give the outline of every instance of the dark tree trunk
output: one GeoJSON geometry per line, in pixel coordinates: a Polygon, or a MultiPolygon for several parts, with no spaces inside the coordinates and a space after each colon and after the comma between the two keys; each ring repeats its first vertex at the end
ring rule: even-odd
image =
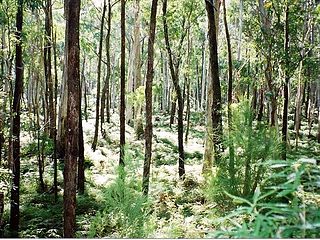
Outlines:
{"type": "Polygon", "coordinates": [[[262,120],[263,115],[264,103],[263,98],[264,100],[264,92],[262,88],[260,89],[259,104],[259,110],[257,120],[259,122],[263,121],[262,120]]]}
{"type": "Polygon", "coordinates": [[[110,50],[110,46],[111,26],[111,20],[112,16],[111,11],[112,8],[110,0],[108,0],[108,13],[107,24],[106,45],[106,55],[107,71],[104,86],[102,91],[101,104],[101,130],[103,130],[103,125],[105,121],[104,115],[105,113],[105,107],[106,109],[106,122],[110,124],[110,83],[111,69],[110,50]]]}
{"type": "Polygon", "coordinates": [[[84,153],[84,142],[83,135],[82,116],[82,110],[81,105],[82,105],[81,101],[82,91],[82,84],[80,84],[79,97],[79,150],[78,169],[78,177],[77,186],[79,194],[84,194],[85,186],[85,178],[84,153]]]}
{"type": "Polygon", "coordinates": [[[125,5],[126,1],[125,0],[121,0],[121,56],[120,77],[120,155],[119,164],[123,166],[124,164],[124,159],[125,151],[124,153],[125,141],[125,90],[125,5]]]}
{"type": "Polygon", "coordinates": [[[285,54],[285,60],[284,73],[285,77],[284,90],[284,102],[283,111],[282,132],[282,142],[283,146],[282,153],[282,159],[286,161],[287,147],[287,140],[288,126],[287,128],[288,122],[288,114],[289,94],[289,81],[290,79],[288,71],[289,63],[289,58],[288,54],[289,48],[289,21],[288,23],[289,7],[287,2],[285,13],[285,50],[284,48],[285,54]]]}
{"type": "Polygon", "coordinates": [[[205,0],[208,17],[208,33],[209,37],[210,67],[212,82],[213,91],[212,108],[212,118],[213,138],[214,152],[215,160],[218,165],[220,164],[222,148],[222,124],[221,101],[221,90],[219,76],[218,54],[217,49],[217,41],[216,34],[215,17],[214,6],[212,2],[213,1],[205,0]]]}
{"type": "Polygon", "coordinates": [[[44,68],[47,87],[48,93],[48,110],[47,108],[48,113],[47,113],[49,120],[49,133],[51,139],[52,137],[53,140],[55,129],[55,117],[54,104],[53,99],[54,101],[53,84],[51,66],[51,59],[52,37],[52,5],[51,0],[46,0],[44,12],[45,12],[45,26],[46,40],[44,50],[44,68]]]}
{"type": "Polygon", "coordinates": [[[151,8],[150,25],[149,33],[148,50],[148,63],[147,67],[146,86],[145,90],[146,110],[146,116],[145,139],[145,155],[143,175],[143,183],[142,190],[145,195],[149,194],[148,193],[149,187],[149,179],[150,169],[152,150],[152,127],[153,129],[152,120],[152,86],[154,70],[153,71],[154,59],[154,48],[155,36],[156,22],[157,4],[158,0],[153,0],[151,8]]]}
{"type": "Polygon", "coordinates": [[[92,148],[94,152],[96,149],[98,137],[99,127],[99,122],[100,102],[100,83],[101,73],[102,53],[103,38],[104,24],[106,8],[106,4],[105,0],[104,1],[103,10],[102,15],[100,31],[99,54],[98,52],[98,64],[97,75],[98,73],[97,80],[97,87],[96,106],[96,111],[95,128],[94,139],[93,138],[92,148]]]}
{"type": "MultiPolygon", "coordinates": [[[[185,160],[184,152],[183,139],[183,110],[184,106],[183,102],[183,98],[181,90],[179,83],[178,73],[179,69],[178,68],[179,64],[176,64],[176,70],[173,62],[173,58],[169,40],[167,21],[166,19],[167,15],[167,0],[164,0],[163,5],[163,15],[164,33],[167,52],[168,52],[169,64],[171,75],[174,86],[176,92],[178,104],[178,138],[179,160],[179,178],[183,178],[185,174],[184,160],[185,160]]],[[[180,38],[180,44],[183,40],[184,36],[182,36],[181,40],[180,38]]]]}
{"type": "MultiPolygon", "coordinates": [[[[58,172],[57,165],[57,131],[56,124],[55,122],[54,136],[53,140],[54,148],[53,158],[54,164],[54,184],[53,188],[54,192],[55,202],[57,201],[57,170],[58,172]]],[[[54,54],[54,61],[55,79],[55,88],[54,97],[55,99],[54,103],[55,117],[57,113],[56,108],[57,110],[57,93],[58,85],[57,66],[57,62],[56,43],[56,32],[54,35],[54,42],[53,46],[54,54]]]]}
{"type": "Polygon", "coordinates": [[[13,232],[13,238],[18,236],[20,213],[19,209],[20,203],[20,195],[19,197],[20,189],[20,105],[22,96],[23,88],[23,70],[22,47],[22,38],[21,38],[23,22],[23,7],[24,3],[23,0],[18,0],[17,3],[16,26],[16,57],[15,68],[16,76],[12,110],[13,114],[12,129],[12,149],[13,147],[12,156],[12,182],[11,197],[10,220],[10,228],[13,232]]]}
{"type": "Polygon", "coordinates": [[[171,94],[172,98],[171,104],[170,119],[170,128],[171,128],[175,121],[173,120],[175,120],[176,108],[176,104],[177,100],[176,96],[173,95],[175,94],[171,94]]]}
{"type": "Polygon", "coordinates": [[[229,153],[230,151],[229,158],[229,169],[230,179],[232,183],[235,183],[235,174],[234,163],[235,165],[234,159],[235,153],[233,141],[231,137],[230,136],[232,129],[232,109],[231,111],[233,84],[233,74],[232,55],[232,51],[231,47],[230,36],[227,22],[226,11],[225,0],[221,1],[223,2],[224,22],[225,30],[227,43],[228,55],[228,118],[229,138],[229,153]]]}
{"type": "Polygon", "coordinates": [[[64,172],[64,238],[75,238],[75,228],[76,190],[77,159],[79,158],[79,137],[80,133],[79,129],[80,97],[80,62],[79,57],[80,53],[79,36],[80,5],[80,0],[67,0],[65,3],[66,29],[66,54],[67,58],[66,67],[66,76],[68,92],[67,109],[67,141],[64,172]]]}

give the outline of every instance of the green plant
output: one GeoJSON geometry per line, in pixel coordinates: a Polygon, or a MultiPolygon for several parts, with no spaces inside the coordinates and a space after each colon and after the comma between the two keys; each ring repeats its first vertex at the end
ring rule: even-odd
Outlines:
{"type": "Polygon", "coordinates": [[[91,224],[89,233],[89,237],[104,237],[109,236],[137,238],[138,237],[142,238],[146,236],[145,226],[149,212],[149,204],[146,198],[140,191],[141,187],[141,183],[135,180],[130,169],[134,171],[134,166],[128,151],[126,151],[125,167],[121,166],[118,167],[118,174],[116,179],[111,185],[105,188],[103,193],[104,199],[103,205],[106,207],[96,215],[91,224]]]}
{"type": "Polygon", "coordinates": [[[319,237],[320,227],[320,215],[319,204],[316,199],[320,196],[315,194],[315,190],[319,191],[319,176],[320,170],[318,166],[308,160],[303,159],[296,162],[292,161],[270,161],[265,164],[271,170],[267,179],[261,186],[256,188],[255,192],[251,200],[232,195],[226,192],[224,193],[231,198],[235,204],[241,205],[225,217],[219,219],[216,223],[226,227],[216,232],[209,234],[209,237],[221,237],[225,238],[229,237],[244,238],[293,238],[319,237]],[[310,193],[310,184],[314,187],[310,193]]]}
{"type": "Polygon", "coordinates": [[[271,159],[277,159],[279,154],[280,144],[276,130],[268,127],[269,126],[262,122],[255,123],[250,100],[244,100],[232,105],[232,127],[229,131],[229,135],[225,140],[225,146],[229,146],[227,154],[224,157],[219,166],[215,179],[209,179],[209,191],[216,191],[216,193],[210,193],[211,197],[216,198],[213,196],[219,197],[224,190],[238,196],[249,196],[253,194],[256,188],[263,178],[266,169],[262,163],[271,159]]]}

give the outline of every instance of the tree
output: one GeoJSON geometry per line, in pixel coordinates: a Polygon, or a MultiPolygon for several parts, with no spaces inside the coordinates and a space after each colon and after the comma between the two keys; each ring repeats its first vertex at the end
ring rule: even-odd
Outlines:
{"type": "Polygon", "coordinates": [[[92,145],[93,152],[94,151],[96,150],[97,141],[98,139],[99,125],[99,121],[100,101],[100,87],[101,69],[102,59],[103,41],[104,23],[105,19],[106,5],[106,1],[104,0],[102,15],[101,22],[100,30],[100,34],[99,51],[98,56],[97,83],[97,87],[96,106],[96,110],[95,129],[94,137],[92,145]]]}
{"type": "Polygon", "coordinates": [[[174,63],[173,54],[171,47],[169,37],[167,19],[167,0],[164,0],[163,5],[163,24],[165,43],[166,48],[168,56],[170,72],[176,95],[178,103],[178,139],[179,161],[178,159],[179,167],[179,177],[183,178],[185,173],[185,169],[184,164],[185,158],[183,142],[183,113],[184,107],[183,96],[181,88],[179,82],[179,68],[181,60],[181,49],[184,39],[186,35],[185,27],[186,21],[190,18],[191,10],[187,17],[183,16],[183,26],[184,32],[181,34],[179,42],[178,53],[176,57],[176,61],[174,63]]]}
{"type": "Polygon", "coordinates": [[[151,8],[150,25],[149,33],[148,48],[148,61],[145,92],[146,110],[146,116],[145,139],[145,154],[143,174],[143,187],[142,191],[146,196],[148,194],[149,186],[149,177],[151,160],[152,152],[152,127],[153,129],[152,120],[152,91],[153,75],[154,71],[153,67],[154,57],[154,48],[155,34],[156,24],[157,2],[159,0],[153,0],[151,8]]]}
{"type": "Polygon", "coordinates": [[[126,125],[125,118],[125,5],[126,1],[125,0],[121,0],[121,53],[120,74],[120,159],[119,161],[120,165],[124,165],[124,157],[125,151],[124,153],[125,141],[125,123],[126,125]]]}
{"type": "Polygon", "coordinates": [[[46,0],[45,5],[44,11],[45,13],[45,28],[46,38],[44,52],[44,66],[46,82],[46,87],[48,98],[48,107],[47,109],[48,113],[47,113],[49,121],[49,130],[50,138],[54,139],[53,138],[55,133],[56,123],[55,119],[54,102],[54,95],[53,91],[54,91],[51,67],[51,60],[52,38],[52,5],[51,0],[46,0]]]}
{"type": "Polygon", "coordinates": [[[221,90],[219,76],[219,68],[218,59],[217,42],[216,31],[215,14],[214,5],[212,0],[205,0],[208,22],[209,49],[210,56],[209,61],[209,65],[210,75],[212,83],[212,105],[207,107],[212,109],[211,117],[212,121],[212,134],[213,132],[212,138],[214,154],[215,161],[219,165],[221,160],[222,144],[222,117],[221,108],[222,110],[221,103],[222,105],[221,98],[221,90]]]}
{"type": "MultiPolygon", "coordinates": [[[[231,46],[230,37],[227,20],[227,16],[225,0],[222,1],[223,6],[223,10],[224,16],[223,15],[225,30],[227,44],[228,56],[228,117],[228,124],[229,134],[231,130],[232,132],[232,109],[231,111],[233,84],[233,74],[232,55],[232,51],[231,46]]],[[[233,142],[230,136],[230,135],[229,136],[229,153],[230,151],[229,158],[229,172],[231,181],[233,182],[235,181],[234,160],[234,147],[233,142]]],[[[238,49],[238,58],[240,58],[240,46],[238,49]]],[[[241,3],[241,7],[242,5],[242,1],[240,1],[241,3]]]]}
{"type": "Polygon", "coordinates": [[[67,110],[67,140],[65,161],[64,174],[64,237],[69,238],[75,237],[75,220],[76,198],[76,184],[77,160],[79,157],[79,133],[80,93],[80,70],[79,72],[80,65],[79,54],[80,56],[79,33],[80,9],[80,0],[67,0],[65,3],[66,29],[66,46],[65,50],[66,56],[66,76],[68,93],[67,110]]]}
{"type": "Polygon", "coordinates": [[[12,154],[12,182],[11,197],[10,220],[10,228],[13,232],[13,236],[16,237],[18,236],[20,213],[19,209],[20,205],[20,106],[23,89],[23,70],[22,47],[22,40],[23,14],[23,7],[24,3],[23,0],[17,0],[16,27],[16,46],[15,69],[16,76],[15,79],[15,85],[13,103],[12,109],[13,113],[12,130],[12,146],[13,150],[12,154]]]}
{"type": "Polygon", "coordinates": [[[101,128],[103,128],[103,125],[105,121],[104,118],[104,112],[106,107],[106,122],[110,124],[110,84],[111,70],[110,49],[110,41],[111,31],[112,9],[111,0],[108,0],[108,13],[107,24],[106,45],[106,58],[107,72],[105,80],[105,82],[102,93],[101,102],[101,128]]]}
{"type": "MultiPolygon", "coordinates": [[[[210,55],[209,58],[209,65],[207,70],[205,70],[206,63],[205,56],[205,50],[204,48],[203,65],[203,79],[202,81],[203,93],[205,96],[205,88],[207,89],[206,102],[206,130],[205,149],[203,163],[203,168],[202,170],[203,174],[210,175],[212,171],[213,160],[214,156],[214,151],[212,151],[214,145],[213,138],[214,140],[213,132],[212,113],[213,95],[213,91],[214,86],[212,80],[212,76],[210,60],[210,55]],[[206,73],[208,73],[208,79],[209,80],[205,81],[206,73]]],[[[212,2],[214,5],[214,18],[216,30],[216,41],[218,45],[218,37],[220,6],[220,1],[215,0],[212,2]]],[[[204,105],[205,99],[203,95],[203,103],[204,105]]],[[[204,47],[208,45],[204,43],[204,47]]]]}

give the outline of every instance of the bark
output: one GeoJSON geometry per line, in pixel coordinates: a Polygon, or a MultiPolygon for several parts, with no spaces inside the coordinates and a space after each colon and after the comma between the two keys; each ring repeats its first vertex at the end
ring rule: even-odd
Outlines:
{"type": "MultiPolygon", "coordinates": [[[[84,153],[84,141],[83,136],[82,117],[82,107],[81,109],[82,103],[81,99],[82,95],[82,84],[80,84],[79,97],[79,150],[78,169],[78,176],[77,186],[79,194],[84,194],[85,186],[85,171],[84,160],[85,162],[84,153]]],[[[85,60],[84,58],[83,65],[82,74],[81,74],[83,79],[81,80],[84,80],[84,66],[85,60]]],[[[81,81],[84,83],[85,83],[85,81],[81,81]]]]}
{"type": "Polygon", "coordinates": [[[52,37],[52,5],[51,0],[46,0],[44,12],[45,12],[45,28],[46,38],[44,52],[44,66],[46,82],[48,93],[47,92],[48,98],[48,106],[47,113],[49,121],[49,132],[50,138],[52,138],[53,140],[55,128],[55,121],[54,100],[53,85],[51,61],[52,37]]]}
{"type": "MultiPolygon", "coordinates": [[[[134,26],[133,41],[129,67],[130,65],[128,80],[128,92],[130,93],[134,93],[137,88],[137,87],[141,85],[141,80],[140,47],[141,49],[140,40],[140,26],[141,22],[140,11],[140,0],[136,0],[135,3],[135,8],[136,12],[135,13],[134,26]]],[[[129,124],[135,117],[138,106],[133,102],[128,102],[126,108],[126,122],[129,124]]]]}
{"type": "Polygon", "coordinates": [[[298,81],[298,85],[296,101],[295,107],[296,105],[295,116],[295,131],[296,149],[298,146],[299,138],[299,134],[301,123],[302,104],[302,99],[303,85],[301,82],[301,78],[303,62],[301,61],[300,63],[298,81]]]}
{"type": "MultiPolygon", "coordinates": [[[[167,18],[166,20],[167,14],[167,0],[164,0],[163,5],[163,21],[165,41],[167,52],[168,54],[170,71],[175,90],[177,98],[178,104],[178,138],[179,160],[179,176],[180,178],[184,178],[185,172],[184,161],[185,159],[183,141],[183,106],[184,108],[182,92],[179,83],[179,72],[178,74],[179,68],[179,63],[180,62],[176,63],[176,67],[174,66],[173,57],[173,56],[170,45],[168,31],[167,18]]],[[[182,34],[180,41],[181,44],[186,34],[182,34]]],[[[181,59],[179,55],[177,59],[181,59]]],[[[178,45],[181,46],[182,44],[178,45]]]]}
{"type": "Polygon", "coordinates": [[[264,103],[263,98],[264,100],[264,92],[262,88],[260,90],[259,105],[259,110],[257,120],[259,122],[263,121],[262,120],[263,115],[264,103]]]}
{"type": "Polygon", "coordinates": [[[282,153],[282,159],[286,161],[287,148],[288,122],[288,114],[289,94],[289,83],[290,79],[288,71],[289,65],[289,22],[288,18],[289,14],[289,6],[287,2],[285,12],[285,45],[284,49],[285,53],[285,59],[284,74],[285,78],[284,87],[284,102],[283,111],[282,132],[282,142],[283,146],[282,153]]]}
{"type": "Polygon", "coordinates": [[[222,148],[222,124],[221,101],[221,90],[219,76],[218,54],[217,49],[217,36],[216,27],[217,21],[215,21],[215,8],[212,2],[208,0],[205,0],[208,19],[208,26],[209,46],[210,60],[209,58],[210,68],[210,73],[211,77],[210,81],[212,82],[212,105],[207,108],[211,108],[212,130],[212,135],[207,137],[207,141],[210,139],[213,145],[215,163],[216,162],[218,166],[220,164],[222,148]]]}
{"type": "Polygon", "coordinates": [[[4,193],[2,192],[0,192],[0,237],[3,238],[3,223],[2,218],[4,210],[4,193]]]}
{"type": "Polygon", "coordinates": [[[259,10],[261,22],[262,30],[265,42],[267,45],[266,64],[265,73],[265,77],[269,90],[271,94],[270,99],[271,97],[271,106],[270,121],[270,125],[273,127],[277,127],[278,123],[277,122],[277,98],[274,84],[272,80],[272,52],[271,48],[273,43],[269,40],[271,33],[271,21],[268,15],[264,6],[264,2],[263,0],[259,0],[259,10]]]}
{"type": "Polygon", "coordinates": [[[79,157],[79,137],[80,133],[79,129],[80,97],[80,62],[79,57],[80,53],[79,36],[80,5],[80,0],[69,0],[65,2],[66,28],[66,60],[67,58],[66,67],[66,78],[68,87],[67,116],[67,141],[64,174],[64,238],[71,238],[75,237],[75,228],[76,190],[77,186],[76,185],[77,161],[79,157]]]}
{"type": "Polygon", "coordinates": [[[142,190],[145,195],[147,195],[149,190],[149,182],[150,168],[152,153],[152,134],[153,136],[152,129],[153,128],[152,121],[152,87],[154,71],[154,48],[155,36],[156,22],[157,4],[158,0],[153,0],[151,8],[150,25],[149,33],[148,48],[148,60],[145,92],[146,110],[146,116],[145,139],[145,157],[144,162],[143,179],[143,183],[142,190]]]}
{"type": "Polygon", "coordinates": [[[111,22],[112,14],[111,10],[112,10],[111,0],[108,0],[108,13],[107,24],[106,45],[106,63],[107,71],[105,79],[104,86],[102,91],[101,104],[101,129],[104,134],[103,127],[103,125],[105,121],[105,109],[106,111],[106,119],[107,123],[110,123],[110,83],[111,69],[110,50],[110,46],[111,26],[111,22]]]}
{"type": "Polygon", "coordinates": [[[125,5],[126,1],[125,0],[121,0],[121,51],[120,82],[120,155],[119,164],[123,166],[124,164],[124,160],[125,154],[124,150],[125,144],[125,123],[126,125],[125,118],[125,5]]]}
{"type": "Polygon", "coordinates": [[[204,109],[205,105],[206,96],[205,91],[206,93],[206,75],[207,77],[206,68],[206,50],[205,52],[206,46],[206,41],[203,42],[202,51],[202,69],[201,82],[201,86],[200,101],[199,105],[201,110],[204,109]]]}
{"type": "Polygon", "coordinates": [[[94,152],[96,149],[98,137],[99,127],[99,122],[100,102],[100,85],[101,71],[102,57],[102,53],[104,28],[104,24],[106,8],[106,1],[104,0],[104,3],[103,8],[101,21],[100,32],[99,51],[98,56],[97,81],[97,87],[96,106],[96,113],[95,126],[95,130],[93,142],[91,147],[94,152]]]}
{"type": "Polygon", "coordinates": [[[237,53],[237,60],[240,61],[241,59],[241,50],[242,36],[243,20],[243,0],[240,0],[239,3],[240,12],[239,21],[239,37],[237,53]]]}
{"type": "Polygon", "coordinates": [[[24,3],[23,0],[17,0],[16,28],[16,44],[15,71],[16,75],[15,80],[15,86],[13,100],[12,111],[13,113],[12,128],[12,182],[11,196],[10,219],[10,228],[13,233],[13,237],[17,237],[18,235],[20,215],[19,206],[20,208],[20,107],[23,89],[23,70],[22,47],[22,41],[21,34],[22,36],[23,16],[23,7],[24,3]]]}
{"type": "MultiPolygon", "coordinates": [[[[53,140],[54,148],[53,158],[54,166],[54,182],[53,187],[55,202],[57,202],[57,197],[58,199],[57,192],[57,184],[58,186],[57,179],[57,170],[58,172],[57,165],[57,130],[55,125],[54,132],[54,136],[53,140]]],[[[57,93],[58,83],[57,66],[57,62],[56,43],[56,32],[54,35],[54,42],[53,46],[54,54],[54,61],[55,79],[55,86],[54,97],[55,101],[54,102],[54,107],[55,115],[56,117],[57,101],[57,93]]]]}
{"type": "MultiPolygon", "coordinates": [[[[232,52],[230,38],[226,14],[226,11],[225,0],[222,1],[223,4],[224,20],[225,31],[227,44],[228,56],[228,118],[229,140],[229,169],[230,179],[232,183],[235,183],[235,179],[234,158],[235,154],[233,141],[231,136],[230,136],[232,129],[232,112],[231,107],[232,101],[233,73],[232,56],[232,52]]],[[[240,54],[240,46],[238,49],[238,58],[240,54]]],[[[242,4],[242,0],[241,3],[239,4],[242,4]]],[[[240,41],[239,46],[241,43],[240,41]]]]}

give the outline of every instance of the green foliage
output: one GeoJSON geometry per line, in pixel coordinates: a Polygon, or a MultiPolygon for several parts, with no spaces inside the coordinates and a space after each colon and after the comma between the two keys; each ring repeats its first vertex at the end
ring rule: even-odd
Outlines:
{"type": "Polygon", "coordinates": [[[144,86],[140,86],[133,92],[128,93],[127,96],[128,103],[129,103],[135,107],[141,106],[144,103],[145,99],[145,90],[144,86]]]}
{"type": "Polygon", "coordinates": [[[255,125],[251,108],[250,101],[246,100],[242,100],[239,104],[232,105],[233,118],[232,119],[232,128],[229,133],[229,138],[226,139],[226,146],[229,146],[228,156],[224,156],[225,158],[218,170],[217,175],[208,180],[208,186],[206,191],[208,199],[219,201],[224,199],[222,192],[225,191],[231,192],[236,195],[250,195],[255,191],[255,187],[260,183],[266,170],[264,165],[261,163],[271,159],[277,159],[280,149],[280,142],[274,129],[270,128],[262,123],[258,123],[255,125]],[[233,169],[230,161],[232,154],[230,146],[233,146],[235,152],[233,155],[234,160],[233,169]]]}
{"type": "MultiPolygon", "coordinates": [[[[129,169],[135,168],[130,158],[132,156],[126,156],[125,162],[126,166],[125,167],[121,166],[118,167],[118,175],[114,182],[104,189],[104,203],[105,208],[96,215],[91,224],[89,234],[90,237],[104,237],[108,236],[138,238],[146,237],[147,233],[145,226],[147,223],[147,219],[149,206],[146,198],[141,194],[141,183],[132,176],[131,177],[129,169]]],[[[127,155],[130,151],[126,151],[127,155]]]]}
{"type": "Polygon", "coordinates": [[[38,143],[35,141],[32,142],[23,147],[21,151],[21,155],[30,157],[31,156],[36,156],[40,151],[41,153],[42,149],[45,156],[50,156],[52,155],[54,150],[53,141],[47,134],[42,134],[39,139],[40,141],[39,146],[38,148],[38,143]]]}
{"type": "Polygon", "coordinates": [[[231,237],[240,238],[294,238],[319,237],[320,227],[320,213],[318,204],[319,192],[320,187],[319,182],[319,177],[320,169],[315,163],[315,159],[301,159],[298,161],[270,161],[265,164],[265,168],[270,170],[266,179],[261,185],[262,186],[257,188],[251,200],[231,195],[225,192],[233,201],[240,206],[224,217],[219,219],[216,223],[222,226],[227,226],[226,228],[222,227],[219,231],[209,234],[209,237],[220,237],[227,238],[231,237]]]}

